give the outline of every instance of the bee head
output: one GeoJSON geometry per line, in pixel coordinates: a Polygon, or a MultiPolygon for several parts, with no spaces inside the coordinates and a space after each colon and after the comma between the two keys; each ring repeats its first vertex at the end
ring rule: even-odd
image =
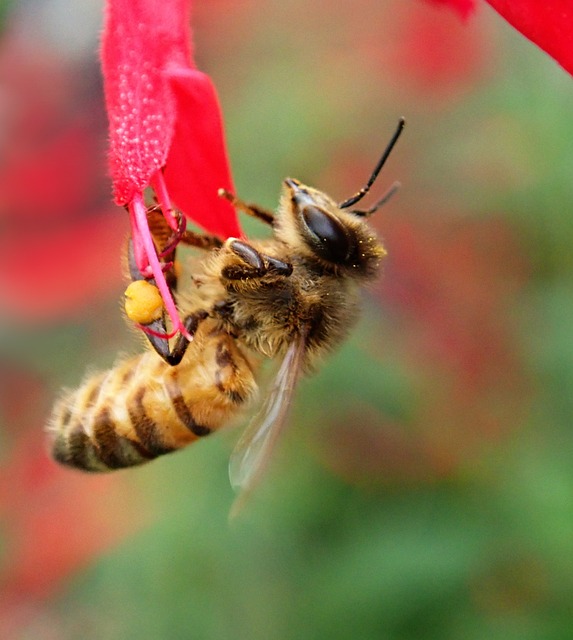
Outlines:
{"type": "Polygon", "coordinates": [[[276,230],[277,236],[291,246],[295,247],[307,258],[320,262],[324,266],[346,271],[355,276],[372,277],[377,271],[378,265],[385,252],[365,218],[350,211],[345,211],[328,196],[322,192],[302,184],[296,180],[287,177],[284,183],[280,220],[276,230]]]}

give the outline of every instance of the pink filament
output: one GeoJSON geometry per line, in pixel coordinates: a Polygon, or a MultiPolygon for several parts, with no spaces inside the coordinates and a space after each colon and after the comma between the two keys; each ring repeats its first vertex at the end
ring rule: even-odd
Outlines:
{"type": "Polygon", "coordinates": [[[174,231],[178,231],[178,223],[166,186],[162,170],[158,170],[151,178],[150,183],[155,192],[162,212],[165,219],[168,224],[174,231]]]}
{"type": "Polygon", "coordinates": [[[137,266],[145,277],[153,276],[161,295],[166,309],[174,329],[174,334],[178,331],[190,341],[193,339],[181,321],[173,298],[164,276],[162,266],[159,261],[148,224],[146,207],[141,193],[137,193],[129,205],[134,251],[137,266]]]}
{"type": "Polygon", "coordinates": [[[153,336],[159,338],[169,339],[173,337],[178,333],[179,329],[176,329],[169,333],[164,333],[156,331],[146,326],[141,324],[135,323],[135,326],[141,330],[145,333],[153,336]]]}

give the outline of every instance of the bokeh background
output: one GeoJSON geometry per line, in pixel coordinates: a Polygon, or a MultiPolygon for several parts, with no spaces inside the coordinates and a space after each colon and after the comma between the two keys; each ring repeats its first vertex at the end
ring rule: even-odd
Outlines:
{"type": "MultiPolygon", "coordinates": [[[[520,640],[573,638],[573,214],[573,80],[557,64],[515,32],[484,4],[466,24],[449,11],[420,0],[315,0],[195,0],[194,35],[198,65],[212,76],[220,91],[237,191],[244,198],[274,208],[282,178],[295,176],[343,200],[363,184],[402,114],[408,127],[376,186],[374,197],[399,178],[402,190],[373,220],[389,250],[384,276],[365,298],[363,320],[348,342],[298,393],[290,428],[263,487],[241,517],[230,525],[226,518],[233,499],[226,464],[238,431],[229,430],[146,467],[105,477],[89,477],[56,467],[46,456],[43,424],[60,386],[77,384],[87,369],[110,367],[119,352],[136,352],[142,347],[123,322],[118,306],[123,286],[118,258],[127,228],[126,216],[111,204],[105,166],[106,127],[97,57],[102,6],[94,0],[17,0],[1,3],[0,80],[0,637],[10,639],[250,639],[520,640]]],[[[244,223],[250,234],[266,232],[256,221],[244,223]]]]}

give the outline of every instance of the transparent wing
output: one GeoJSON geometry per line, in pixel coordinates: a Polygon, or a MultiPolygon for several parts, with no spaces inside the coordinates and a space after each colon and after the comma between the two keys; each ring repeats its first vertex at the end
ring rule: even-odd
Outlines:
{"type": "Polygon", "coordinates": [[[275,379],[261,408],[242,434],[231,455],[229,466],[229,473],[231,484],[240,494],[232,509],[231,516],[236,514],[265,470],[274,446],[286,423],[291,402],[301,372],[306,343],[304,335],[299,335],[288,348],[275,379]]]}

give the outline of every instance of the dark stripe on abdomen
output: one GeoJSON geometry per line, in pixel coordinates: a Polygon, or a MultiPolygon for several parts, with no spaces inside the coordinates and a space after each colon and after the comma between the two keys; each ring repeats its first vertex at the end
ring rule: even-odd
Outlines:
{"type": "Polygon", "coordinates": [[[176,413],[178,417],[181,421],[191,432],[200,437],[205,436],[211,433],[211,428],[197,424],[190,411],[181,392],[180,386],[175,377],[169,377],[165,383],[165,387],[168,393],[176,413]]]}
{"type": "Polygon", "coordinates": [[[81,423],[76,423],[69,431],[58,434],[53,443],[52,450],[52,454],[55,460],[61,464],[78,468],[87,471],[99,471],[100,469],[94,467],[91,462],[89,453],[94,451],[94,446],[84,431],[81,423]]]}
{"type": "Polygon", "coordinates": [[[115,423],[111,417],[109,409],[104,408],[94,420],[93,429],[93,436],[98,452],[98,456],[103,463],[111,469],[117,469],[140,464],[147,461],[153,457],[143,448],[127,438],[118,434],[115,423]]]}
{"type": "Polygon", "coordinates": [[[133,398],[133,403],[129,403],[128,410],[130,419],[141,445],[147,452],[150,457],[155,457],[169,453],[175,450],[175,448],[165,444],[160,434],[160,430],[158,426],[146,413],[143,404],[143,398],[145,394],[145,389],[141,388],[133,398]]]}

